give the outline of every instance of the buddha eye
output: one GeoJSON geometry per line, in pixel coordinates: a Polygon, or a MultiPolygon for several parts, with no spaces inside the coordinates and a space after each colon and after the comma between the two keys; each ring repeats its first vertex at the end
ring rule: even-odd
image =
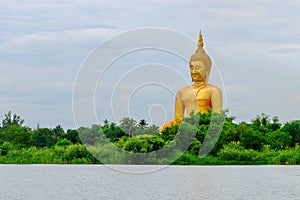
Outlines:
{"type": "Polygon", "coordinates": [[[200,70],[200,66],[197,66],[196,69],[199,70],[200,70]]]}

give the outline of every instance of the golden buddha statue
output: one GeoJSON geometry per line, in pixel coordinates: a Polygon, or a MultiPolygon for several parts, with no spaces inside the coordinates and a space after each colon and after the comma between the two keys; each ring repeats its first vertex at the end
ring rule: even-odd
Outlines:
{"type": "Polygon", "coordinates": [[[189,64],[191,77],[193,82],[193,84],[185,87],[178,90],[176,94],[175,105],[175,115],[174,119],[163,125],[161,129],[175,125],[180,124],[184,117],[189,117],[192,112],[197,113],[199,112],[202,113],[208,112],[209,108],[213,112],[217,112],[219,113],[222,109],[222,95],[221,90],[217,87],[213,85],[207,83],[211,69],[211,60],[209,56],[205,52],[203,48],[203,41],[201,32],[199,32],[198,47],[195,53],[191,56],[189,64]]]}

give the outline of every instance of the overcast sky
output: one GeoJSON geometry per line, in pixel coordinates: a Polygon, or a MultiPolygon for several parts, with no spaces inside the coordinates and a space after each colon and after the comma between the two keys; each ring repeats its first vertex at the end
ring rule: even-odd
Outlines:
{"type": "MultiPolygon", "coordinates": [[[[237,121],[251,121],[257,114],[266,113],[272,117],[277,116],[284,122],[300,118],[300,95],[299,91],[300,75],[300,2],[295,0],[283,1],[259,0],[236,1],[232,0],[218,1],[193,1],[167,0],[163,1],[149,0],[128,1],[70,0],[53,1],[47,0],[29,0],[25,1],[7,0],[1,0],[0,13],[0,115],[4,116],[9,110],[20,115],[30,127],[35,127],[37,123],[45,127],[53,127],[59,124],[66,128],[75,128],[72,110],[72,95],[74,82],[82,64],[89,54],[98,44],[115,35],[134,29],[146,27],[155,27],[177,31],[196,41],[200,28],[203,33],[205,48],[211,57],[223,81],[223,85],[211,78],[211,83],[222,87],[224,95],[224,108],[229,109],[229,113],[237,117],[237,121]]],[[[153,87],[148,89],[152,91],[153,106],[159,103],[159,98],[164,103],[167,121],[172,118],[174,99],[172,92],[153,87]]],[[[145,114],[144,118],[149,119],[148,113],[140,112],[150,98],[142,92],[136,95],[135,102],[130,102],[131,115],[138,120],[145,114]]],[[[178,71],[183,73],[184,78],[189,79],[188,68],[185,63],[162,53],[158,60],[164,64],[168,63],[178,71]]],[[[99,88],[97,92],[103,94],[96,103],[97,116],[100,122],[107,118],[114,122],[109,110],[101,108],[101,98],[106,98],[99,88]]],[[[104,84],[113,85],[117,79],[107,77],[104,84]]],[[[147,63],[151,62],[151,52],[147,59],[147,63]]],[[[113,69],[109,75],[114,76],[113,69]]],[[[112,98],[108,94],[107,99],[112,98]]],[[[126,83],[121,86],[126,87],[126,83]]]]}

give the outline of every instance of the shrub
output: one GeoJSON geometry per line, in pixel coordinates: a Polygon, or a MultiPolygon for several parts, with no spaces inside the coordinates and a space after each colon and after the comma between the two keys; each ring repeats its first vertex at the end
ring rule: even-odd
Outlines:
{"type": "Polygon", "coordinates": [[[4,156],[4,155],[8,154],[9,151],[13,149],[13,145],[9,142],[4,142],[0,147],[0,155],[4,156]]]}

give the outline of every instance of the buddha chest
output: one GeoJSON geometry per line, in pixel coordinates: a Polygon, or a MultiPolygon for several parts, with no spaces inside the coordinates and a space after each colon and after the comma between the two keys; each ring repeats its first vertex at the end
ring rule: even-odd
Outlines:
{"type": "Polygon", "coordinates": [[[195,89],[191,87],[187,88],[185,89],[187,90],[182,91],[181,100],[186,109],[187,109],[188,113],[192,111],[197,112],[207,112],[208,108],[210,108],[212,107],[211,102],[211,98],[210,93],[208,87],[204,87],[200,89],[195,89]]]}

